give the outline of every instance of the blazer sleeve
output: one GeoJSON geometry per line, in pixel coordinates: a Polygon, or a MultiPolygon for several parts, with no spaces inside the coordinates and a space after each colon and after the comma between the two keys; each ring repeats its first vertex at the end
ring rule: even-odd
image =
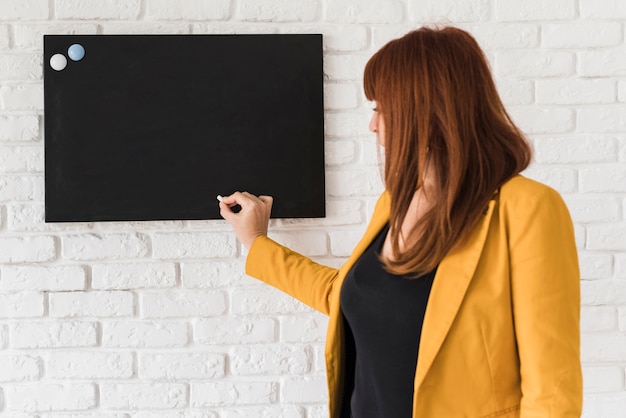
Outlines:
{"type": "Polygon", "coordinates": [[[542,189],[523,194],[508,209],[508,234],[511,269],[512,297],[515,330],[519,353],[521,378],[522,398],[520,418],[541,417],[580,417],[582,405],[582,377],[580,361],[580,334],[579,327],[580,305],[580,278],[573,226],[568,210],[559,194],[545,185],[542,189]]]}
{"type": "Polygon", "coordinates": [[[253,243],[249,251],[246,262],[246,273],[279,289],[316,310],[328,315],[329,311],[329,297],[332,286],[338,274],[339,270],[319,264],[308,258],[277,243],[266,236],[259,236],[253,243]]]}

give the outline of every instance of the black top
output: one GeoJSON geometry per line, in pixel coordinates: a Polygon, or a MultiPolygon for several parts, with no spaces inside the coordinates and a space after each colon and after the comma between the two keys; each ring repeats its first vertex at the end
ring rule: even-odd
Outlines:
{"type": "Polygon", "coordinates": [[[390,274],[384,268],[378,257],[389,228],[387,225],[356,263],[346,277],[341,291],[340,300],[345,326],[345,383],[341,418],[411,418],[414,381],[421,331],[426,307],[434,277],[435,270],[417,279],[390,274]]]}

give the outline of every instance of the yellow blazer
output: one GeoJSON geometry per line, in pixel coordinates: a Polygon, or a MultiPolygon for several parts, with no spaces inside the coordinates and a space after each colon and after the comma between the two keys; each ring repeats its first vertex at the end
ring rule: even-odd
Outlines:
{"type": "MultiPolygon", "coordinates": [[[[517,175],[503,185],[493,198],[467,244],[450,252],[441,262],[436,273],[425,314],[414,381],[413,418],[490,417],[514,418],[545,417],[579,417],[581,413],[582,385],[579,349],[579,323],[580,301],[579,270],[572,223],[567,209],[558,193],[549,187],[517,175]]],[[[379,199],[366,232],[345,264],[339,269],[323,266],[264,237],[255,239],[247,257],[246,272],[289,294],[329,317],[325,355],[326,359],[330,417],[339,418],[343,384],[343,327],[340,303],[340,290],[346,274],[388,221],[390,202],[385,192],[379,199]]]]}

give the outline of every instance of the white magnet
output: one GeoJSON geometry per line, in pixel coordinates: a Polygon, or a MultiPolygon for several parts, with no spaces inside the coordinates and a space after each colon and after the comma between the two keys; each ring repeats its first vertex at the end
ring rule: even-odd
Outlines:
{"type": "Polygon", "coordinates": [[[63,70],[67,65],[67,60],[65,56],[61,54],[56,54],[51,57],[50,61],[50,65],[53,70],[59,71],[63,70]]]}
{"type": "Polygon", "coordinates": [[[71,60],[76,61],[80,61],[85,55],[85,50],[83,46],[79,44],[72,44],[68,49],[68,56],[71,60]]]}

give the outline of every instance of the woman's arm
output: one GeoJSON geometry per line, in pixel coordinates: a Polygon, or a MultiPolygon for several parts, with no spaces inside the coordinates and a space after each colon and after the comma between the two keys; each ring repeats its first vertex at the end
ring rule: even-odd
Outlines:
{"type": "Polygon", "coordinates": [[[329,311],[329,295],[334,281],[338,273],[337,269],[321,265],[304,256],[293,251],[275,242],[263,235],[256,238],[251,247],[246,262],[246,274],[261,280],[283,291],[311,307],[327,315],[329,311]]]}
{"type": "Polygon", "coordinates": [[[580,333],[579,328],[580,296],[579,270],[572,222],[568,211],[563,201],[556,191],[543,186],[517,197],[512,196],[506,208],[509,237],[514,324],[520,359],[522,391],[521,417],[580,417],[582,400],[582,382],[580,362],[580,333]]]}
{"type": "Polygon", "coordinates": [[[257,196],[244,192],[237,192],[221,199],[220,206],[221,215],[232,225],[239,240],[249,251],[246,263],[246,273],[267,283],[283,291],[313,308],[328,315],[329,309],[329,294],[339,270],[318,264],[306,257],[278,244],[267,237],[267,233],[272,204],[272,198],[268,196],[257,196]],[[232,211],[231,207],[238,204],[242,209],[236,213],[232,211]]]}

